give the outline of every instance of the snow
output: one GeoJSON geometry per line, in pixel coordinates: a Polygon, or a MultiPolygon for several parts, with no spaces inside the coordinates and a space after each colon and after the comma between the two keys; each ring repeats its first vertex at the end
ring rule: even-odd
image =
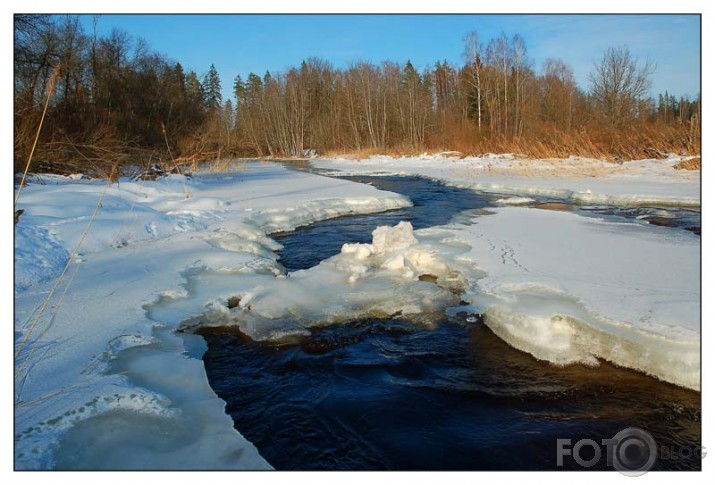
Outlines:
{"type": "Polygon", "coordinates": [[[360,160],[335,158],[310,160],[314,167],[337,173],[369,175],[376,174],[420,175],[440,180],[451,185],[477,190],[488,193],[522,196],[546,196],[582,204],[700,206],[700,171],[675,170],[673,166],[684,159],[692,158],[672,155],[668,159],[637,160],[617,164],[599,160],[576,157],[534,160],[520,158],[512,154],[488,154],[478,157],[455,158],[427,154],[417,157],[394,158],[387,156],[377,156],[360,160]]]}
{"type": "MultiPolygon", "coordinates": [[[[700,239],[690,233],[672,231],[658,227],[609,222],[566,212],[509,207],[495,210],[493,215],[475,218],[474,225],[452,229],[457,240],[468,243],[471,249],[457,258],[464,264],[472,265],[483,273],[469,277],[469,289],[463,297],[486,316],[485,322],[495,333],[510,344],[539,358],[559,364],[578,362],[594,364],[596,357],[639,370],[684,387],[700,389],[700,239]]],[[[420,233],[429,234],[430,228],[420,233]]]]}
{"type": "Polygon", "coordinates": [[[216,302],[201,316],[184,324],[187,329],[197,326],[238,325],[242,331],[256,340],[280,340],[306,334],[308,328],[364,318],[389,316],[429,324],[442,313],[444,307],[459,301],[454,291],[460,286],[458,276],[433,249],[419,246],[409,222],[402,222],[392,228],[384,226],[374,230],[372,244],[345,244],[339,254],[312,268],[296,271],[286,276],[264,281],[255,287],[234,287],[241,303],[230,311],[226,305],[216,302]],[[419,279],[420,275],[441,275],[437,285],[419,279]]]}
{"type": "Polygon", "coordinates": [[[560,365],[578,363],[596,365],[601,358],[691,389],[700,389],[699,238],[687,232],[676,232],[665,228],[626,223],[616,223],[565,212],[513,207],[495,209],[491,215],[472,216],[470,225],[460,223],[414,231],[408,222],[374,230],[372,244],[345,244],[339,254],[314,267],[239,290],[240,306],[230,310],[224,305],[215,305],[185,326],[238,325],[241,330],[257,340],[280,340],[306,334],[309,327],[333,324],[361,318],[390,316],[429,326],[444,308],[465,299],[471,306],[452,309],[485,314],[485,323],[507,343],[536,357],[560,365]]]}
{"type": "Polygon", "coordinates": [[[535,201],[534,199],[527,197],[509,197],[507,198],[496,199],[496,203],[500,205],[522,205],[531,203],[535,201]]]}
{"type": "Polygon", "coordinates": [[[39,226],[29,226],[24,223],[15,227],[15,266],[23,269],[15,274],[15,293],[23,291],[34,284],[48,280],[62,271],[69,257],[67,250],[58,242],[57,238],[50,233],[47,228],[39,226]]]}
{"type": "MultiPolygon", "coordinates": [[[[122,180],[117,184],[66,177],[42,176],[44,184],[32,183],[23,189],[18,207],[25,209],[16,230],[15,289],[15,457],[17,469],[58,468],[145,468],[262,469],[271,467],[236,430],[221,401],[209,387],[200,357],[203,340],[193,335],[178,336],[173,331],[187,313],[168,315],[161,310],[166,303],[191,300],[191,278],[220,278],[251,286],[282,273],[273,251],[279,247],[266,233],[290,229],[328,217],[380,211],[411,205],[406,198],[365,185],[291,171],[277,164],[252,163],[243,170],[222,174],[199,174],[190,179],[179,176],[141,182],[122,180]]],[[[210,298],[201,300],[202,309],[210,298]]]]}

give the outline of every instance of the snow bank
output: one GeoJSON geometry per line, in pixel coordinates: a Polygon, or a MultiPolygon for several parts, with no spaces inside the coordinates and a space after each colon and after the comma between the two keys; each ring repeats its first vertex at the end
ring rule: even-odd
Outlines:
{"type": "Polygon", "coordinates": [[[261,228],[268,234],[291,231],[299,227],[308,225],[318,221],[348,215],[367,214],[397,209],[412,206],[411,202],[405,197],[400,195],[392,197],[371,197],[315,200],[297,207],[264,210],[248,218],[249,222],[261,228]]]}
{"type": "MultiPolygon", "coordinates": [[[[281,339],[307,332],[309,327],[369,316],[389,316],[427,325],[462,298],[485,315],[486,324],[510,345],[557,364],[609,360],[689,388],[699,389],[699,239],[685,232],[637,224],[613,224],[568,213],[511,207],[465,213],[450,225],[413,232],[408,222],[374,231],[372,244],[346,244],[340,253],[317,266],[284,276],[274,251],[280,247],[269,235],[330,217],[406,207],[407,198],[351,182],[290,171],[279,165],[255,163],[242,172],[197,175],[190,180],[177,176],[146,182],[121,181],[117,184],[61,178],[24,187],[19,206],[26,210],[15,229],[15,352],[15,462],[18,469],[49,468],[270,468],[250,443],[234,429],[221,401],[209,387],[200,360],[203,344],[194,336],[176,337],[177,326],[236,324],[255,339],[281,339]],[[54,280],[76,250],[65,278],[53,293],[54,280]],[[239,304],[229,310],[228,299],[239,304]]],[[[524,177],[528,184],[499,173],[488,183],[523,190],[548,190],[572,198],[575,194],[680,200],[696,196],[700,181],[689,175],[650,174],[647,165],[587,183],[580,177],[524,177]]],[[[463,162],[436,159],[407,161],[408,170],[457,184],[464,178],[450,167],[463,162]]],[[[366,171],[399,166],[384,160],[365,162],[366,171]]],[[[486,168],[467,184],[483,183],[486,168]]],[[[516,158],[503,158],[499,163],[516,163],[516,158]]]]}
{"type": "Polygon", "coordinates": [[[616,164],[599,160],[574,157],[563,159],[521,159],[511,154],[496,155],[488,154],[480,157],[454,158],[426,154],[419,157],[394,158],[385,156],[378,156],[363,160],[333,159],[321,159],[311,160],[311,164],[317,168],[347,174],[359,174],[364,175],[390,173],[405,175],[419,175],[436,179],[452,185],[490,193],[523,196],[544,196],[562,199],[582,204],[700,206],[700,171],[674,170],[674,165],[689,157],[672,156],[663,160],[656,159],[633,161],[616,164]]]}
{"type": "Polygon", "coordinates": [[[650,226],[609,222],[558,211],[540,211],[514,207],[496,210],[494,215],[474,219],[474,224],[455,232],[454,237],[469,244],[471,249],[457,258],[465,265],[472,265],[487,275],[471,277],[469,289],[463,298],[485,313],[485,323],[498,335],[513,346],[542,359],[561,364],[577,362],[594,363],[596,357],[645,372],[662,379],[688,388],[699,389],[700,359],[700,240],[693,235],[650,226]]]}
{"type": "Polygon", "coordinates": [[[270,469],[254,447],[234,429],[221,401],[209,387],[202,363],[203,340],[193,335],[178,337],[174,332],[181,320],[233,295],[234,288],[252,288],[283,273],[274,253],[280,246],[266,233],[289,229],[329,217],[409,206],[407,198],[360,184],[290,171],[277,164],[253,163],[240,172],[195,175],[191,180],[177,175],[144,183],[125,180],[108,186],[102,181],[56,177],[33,177],[23,190],[18,207],[26,210],[16,227],[15,270],[15,464],[18,469],[68,468],[73,469],[270,469]],[[51,290],[73,252],[77,254],[55,292],[51,290]]]}

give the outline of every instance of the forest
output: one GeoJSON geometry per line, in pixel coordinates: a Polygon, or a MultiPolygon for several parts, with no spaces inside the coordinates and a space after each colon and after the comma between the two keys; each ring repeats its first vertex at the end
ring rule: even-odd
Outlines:
{"type": "Polygon", "coordinates": [[[475,31],[463,37],[463,64],[455,65],[439,60],[420,72],[410,61],[358,62],[339,68],[324,59],[310,58],[281,72],[252,73],[232,80],[221,80],[208,54],[206,72],[188,71],[178,62],[152,50],[144,40],[119,30],[99,36],[95,17],[93,30],[85,29],[78,16],[16,15],[14,19],[14,166],[17,173],[32,159],[33,169],[63,173],[80,172],[115,177],[124,167],[151,164],[180,164],[231,157],[279,157],[345,154],[411,154],[429,151],[456,151],[465,155],[508,151],[534,157],[592,156],[615,161],[661,157],[670,152],[696,155],[700,150],[700,94],[695,100],[666,93],[650,96],[650,81],[657,68],[651,61],[634,57],[625,46],[612,46],[593,66],[587,87],[577,85],[572,68],[555,56],[536,67],[520,34],[483,38],[475,31]],[[222,99],[222,84],[229,82],[232,88],[232,99],[222,99]]]}

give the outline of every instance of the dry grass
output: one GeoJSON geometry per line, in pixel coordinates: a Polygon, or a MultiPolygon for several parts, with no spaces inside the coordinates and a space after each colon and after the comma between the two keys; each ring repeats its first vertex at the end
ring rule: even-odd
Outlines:
{"type": "Polygon", "coordinates": [[[701,158],[693,158],[691,159],[685,160],[673,166],[674,169],[679,170],[701,170],[701,158]]]}
{"type": "Polygon", "coordinates": [[[390,156],[394,157],[415,156],[425,153],[425,150],[411,149],[412,148],[401,147],[371,148],[352,149],[348,148],[330,149],[319,152],[319,156],[332,157],[337,157],[355,160],[367,159],[373,156],[390,156]]]}
{"type": "Polygon", "coordinates": [[[696,155],[700,153],[700,132],[699,125],[685,122],[682,124],[640,123],[623,128],[613,129],[594,123],[588,125],[579,130],[563,131],[544,124],[535,132],[523,137],[498,137],[485,134],[479,135],[472,126],[453,126],[446,132],[428,141],[432,147],[438,147],[442,150],[457,150],[469,155],[476,156],[486,153],[518,153],[530,158],[565,158],[569,156],[578,156],[603,160],[618,163],[626,160],[645,159],[665,159],[668,153],[675,153],[683,155],[696,155]]]}

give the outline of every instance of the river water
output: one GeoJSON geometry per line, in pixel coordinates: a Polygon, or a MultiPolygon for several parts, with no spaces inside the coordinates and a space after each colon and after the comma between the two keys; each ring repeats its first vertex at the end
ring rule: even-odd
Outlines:
{"type": "MultiPolygon", "coordinates": [[[[211,386],[225,402],[236,427],[277,470],[539,470],[584,469],[567,456],[562,467],[557,466],[557,439],[571,439],[573,444],[586,437],[599,443],[627,427],[639,427],[651,433],[658,446],[656,469],[700,470],[700,460],[694,452],[701,442],[701,395],[604,362],[597,367],[574,365],[561,368],[537,360],[508,346],[481,323],[467,323],[463,315],[445,319],[430,329],[388,319],[360,321],[318,329],[298,343],[284,346],[254,342],[233,328],[206,329],[202,333],[209,346],[203,358],[211,386]]],[[[288,271],[311,267],[338,252],[344,242],[370,242],[373,228],[408,220],[416,229],[447,223],[464,211],[485,217],[497,197],[451,187],[421,177],[345,177],[409,196],[415,207],[373,215],[352,216],[329,220],[274,237],[284,246],[279,259],[288,271]]],[[[573,210],[585,215],[663,225],[700,234],[699,211],[657,208],[572,207],[541,198],[531,205],[548,209],[573,210]]],[[[594,457],[593,448],[583,447],[579,456],[585,461],[594,457]]],[[[592,469],[608,469],[605,451],[592,469]]]]}

